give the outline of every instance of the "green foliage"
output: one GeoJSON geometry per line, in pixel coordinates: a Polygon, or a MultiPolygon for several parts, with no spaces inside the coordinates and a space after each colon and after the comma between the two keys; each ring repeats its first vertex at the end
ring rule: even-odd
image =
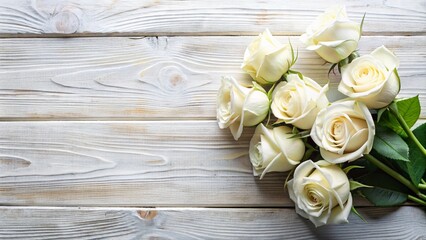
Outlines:
{"type": "Polygon", "coordinates": [[[306,138],[310,136],[310,130],[304,130],[306,131],[293,132],[295,131],[291,132],[294,134],[290,137],[289,137],[290,139],[297,138],[306,138]]]}
{"type": "Polygon", "coordinates": [[[359,190],[363,196],[364,196],[372,203],[376,206],[391,206],[398,205],[403,203],[408,200],[407,188],[403,185],[388,175],[378,170],[370,174],[359,179],[358,180],[364,184],[374,186],[370,188],[362,188],[359,190]]]}
{"type": "MultiPolygon", "coordinates": [[[[408,175],[409,175],[413,184],[418,185],[422,178],[425,173],[426,167],[426,157],[420,150],[414,142],[410,139],[408,139],[408,145],[410,149],[410,155],[409,157],[410,161],[406,163],[406,167],[408,171],[408,175]]],[[[426,147],[426,122],[415,129],[413,133],[422,145],[426,147]]]]}
{"type": "Polygon", "coordinates": [[[355,169],[362,169],[366,167],[363,166],[355,165],[351,165],[346,167],[342,170],[347,174],[352,170],[355,169]]]}
{"type": "Polygon", "coordinates": [[[409,147],[401,137],[390,129],[379,125],[376,125],[376,133],[375,135],[373,149],[377,151],[381,155],[385,157],[390,159],[404,161],[408,161],[409,153],[409,147]]]}
{"type": "Polygon", "coordinates": [[[289,69],[291,70],[288,70],[288,74],[297,74],[299,78],[303,80],[304,77],[302,73],[298,71],[293,70],[289,69]]]}
{"type": "Polygon", "coordinates": [[[393,206],[398,205],[403,203],[408,200],[408,196],[407,194],[379,187],[373,187],[371,188],[365,188],[362,190],[362,194],[372,203],[376,206],[393,206]]]}
{"type": "Polygon", "coordinates": [[[363,222],[367,223],[367,222],[363,216],[356,210],[354,206],[352,206],[351,209],[351,211],[359,217],[363,222]]]}
{"type": "Polygon", "coordinates": [[[372,188],[372,186],[366,185],[356,181],[352,180],[349,181],[350,185],[350,189],[351,191],[361,188],[372,188]]]}
{"type": "Polygon", "coordinates": [[[361,37],[363,29],[364,22],[366,14],[365,12],[364,14],[360,24],[360,37],[361,37]]]}
{"type": "MultiPolygon", "coordinates": [[[[396,109],[405,121],[410,128],[415,124],[419,117],[421,109],[419,100],[418,96],[399,100],[395,102],[396,109]]],[[[403,137],[408,137],[401,126],[398,121],[389,109],[380,114],[379,124],[387,127],[393,130],[399,135],[403,137]]]]}
{"type": "Polygon", "coordinates": [[[290,64],[289,65],[288,64],[289,68],[295,64],[297,62],[298,58],[298,49],[296,50],[296,54],[293,47],[293,46],[290,41],[289,39],[289,43],[291,50],[292,60],[290,64]]]}

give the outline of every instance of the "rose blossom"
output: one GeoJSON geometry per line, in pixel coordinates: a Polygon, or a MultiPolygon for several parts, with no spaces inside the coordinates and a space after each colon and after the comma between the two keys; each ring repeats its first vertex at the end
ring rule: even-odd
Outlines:
{"type": "Polygon", "coordinates": [[[271,109],[274,115],[274,116],[288,124],[292,124],[296,127],[303,129],[310,129],[312,126],[319,111],[327,106],[329,102],[325,94],[328,89],[328,85],[321,87],[318,83],[307,77],[300,78],[298,74],[290,74],[286,76],[287,82],[280,82],[275,88],[272,95],[272,100],[271,109]]]}
{"type": "Polygon", "coordinates": [[[269,109],[269,100],[264,89],[260,85],[255,86],[251,84],[241,82],[237,82],[233,77],[222,77],[222,83],[217,98],[217,118],[219,127],[223,129],[229,127],[234,138],[236,141],[241,135],[243,130],[243,126],[253,126],[264,120],[268,113],[269,109]]]}
{"type": "Polygon", "coordinates": [[[397,57],[385,47],[381,46],[368,55],[364,55],[354,60],[349,64],[342,67],[342,79],[339,85],[338,90],[342,93],[350,97],[366,104],[370,108],[376,109],[384,107],[388,105],[394,100],[400,89],[400,80],[396,71],[399,65],[399,61],[397,57]]]}
{"type": "Polygon", "coordinates": [[[348,57],[352,52],[356,50],[361,34],[360,24],[349,20],[347,16],[345,8],[336,6],[327,10],[322,14],[308,27],[306,32],[301,37],[301,41],[306,45],[308,50],[313,50],[325,60],[331,63],[336,63],[348,57]]]}
{"type": "Polygon", "coordinates": [[[366,106],[362,103],[351,100],[342,100],[344,101],[335,102],[326,108],[320,111],[311,130],[310,136],[313,140],[320,148],[321,155],[325,160],[335,164],[355,160],[370,152],[372,148],[375,134],[375,126],[371,114],[366,106]]]}
{"type": "Polygon", "coordinates": [[[352,196],[350,192],[350,186],[349,181],[344,171],[336,165],[327,162],[322,160],[315,162],[309,160],[300,164],[295,170],[293,179],[288,182],[288,189],[290,198],[295,202],[295,208],[297,213],[313,222],[316,227],[327,224],[335,224],[346,223],[352,207],[352,196]]]}
{"type": "Polygon", "coordinates": [[[261,179],[267,172],[284,172],[293,169],[295,165],[297,165],[303,157],[305,151],[305,147],[303,141],[297,138],[292,138],[292,129],[286,126],[276,127],[272,129],[266,128],[263,124],[259,124],[256,129],[254,135],[251,140],[249,152],[250,160],[253,166],[253,171],[255,176],[261,175],[261,179]]]}
{"type": "Polygon", "coordinates": [[[267,29],[254,40],[254,41],[250,43],[245,52],[244,57],[244,61],[241,68],[252,76],[251,77],[261,84],[273,83],[279,80],[283,74],[287,72],[292,62],[291,48],[290,44],[282,44],[271,35],[270,31],[267,29]]]}

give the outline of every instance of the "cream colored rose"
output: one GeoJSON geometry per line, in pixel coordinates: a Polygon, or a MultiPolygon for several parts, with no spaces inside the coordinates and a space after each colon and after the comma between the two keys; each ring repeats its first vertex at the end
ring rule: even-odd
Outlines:
{"type": "Polygon", "coordinates": [[[290,198],[295,202],[296,213],[308,219],[314,223],[316,227],[327,224],[335,224],[346,223],[352,207],[352,196],[350,192],[350,186],[349,181],[344,171],[337,166],[322,160],[317,162],[309,160],[300,164],[295,170],[293,179],[288,182],[288,189],[290,198]]]}
{"type": "Polygon", "coordinates": [[[340,163],[348,161],[353,161],[363,156],[363,154],[368,154],[372,149],[375,132],[375,126],[371,115],[367,107],[362,103],[351,100],[345,100],[333,103],[328,107],[320,111],[312,128],[310,136],[313,140],[320,148],[321,156],[327,161],[333,163],[340,163]]]}
{"type": "Polygon", "coordinates": [[[288,44],[282,44],[271,35],[270,31],[267,29],[252,42],[250,43],[245,52],[244,57],[244,61],[241,68],[252,76],[251,77],[261,84],[273,83],[279,80],[283,74],[287,72],[292,62],[291,46],[288,44]]]}
{"type": "Polygon", "coordinates": [[[266,128],[263,124],[259,124],[256,129],[254,134],[250,142],[249,154],[251,162],[253,166],[253,172],[255,176],[261,175],[261,179],[267,172],[284,172],[293,169],[295,165],[297,165],[303,157],[305,150],[304,142],[298,138],[291,138],[292,134],[291,128],[285,126],[277,127],[272,129],[266,128]]]}
{"type": "Polygon", "coordinates": [[[308,50],[313,50],[325,60],[331,63],[336,63],[348,57],[352,52],[356,50],[361,35],[360,24],[349,20],[344,7],[334,7],[329,9],[321,15],[308,27],[306,32],[301,37],[301,41],[306,45],[308,50]]]}
{"type": "Polygon", "coordinates": [[[287,82],[280,82],[275,88],[272,95],[272,100],[271,109],[275,117],[286,123],[302,129],[310,129],[314,122],[319,111],[327,106],[329,102],[325,94],[328,89],[328,83],[326,86],[322,87],[316,82],[309,78],[304,76],[302,80],[297,74],[290,74],[286,76],[287,82]]]}
{"type": "Polygon", "coordinates": [[[339,85],[338,90],[342,93],[350,97],[366,104],[370,108],[376,109],[384,107],[390,104],[395,98],[399,92],[400,88],[400,80],[396,71],[399,66],[399,61],[397,57],[385,47],[381,46],[368,55],[361,56],[342,68],[342,79],[339,85]]]}
{"type": "Polygon", "coordinates": [[[268,113],[269,109],[269,100],[264,89],[258,85],[255,86],[249,83],[237,82],[233,77],[222,77],[222,83],[217,98],[217,118],[220,129],[229,127],[234,138],[236,141],[241,135],[243,130],[243,126],[253,126],[264,120],[268,113]]]}

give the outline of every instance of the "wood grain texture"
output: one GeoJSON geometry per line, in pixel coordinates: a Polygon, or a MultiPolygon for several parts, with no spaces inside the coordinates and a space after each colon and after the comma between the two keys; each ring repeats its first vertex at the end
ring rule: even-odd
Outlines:
{"type": "Polygon", "coordinates": [[[308,221],[298,216],[293,209],[199,209],[193,208],[181,209],[177,208],[163,209],[115,209],[55,208],[32,208],[0,207],[0,239],[124,239],[267,239],[390,239],[426,239],[426,215],[423,209],[405,206],[398,208],[359,208],[359,210],[369,223],[364,222],[354,215],[349,216],[350,224],[340,225],[332,225],[316,228],[308,221]]]}
{"type": "MultiPolygon", "coordinates": [[[[187,1],[169,0],[103,0],[99,1],[63,0],[1,0],[0,5],[0,33],[9,37],[16,33],[23,34],[71,34],[76,33],[80,35],[113,34],[171,35],[169,34],[212,35],[247,34],[256,35],[267,27],[279,34],[299,34],[305,31],[306,27],[327,7],[336,4],[336,1],[326,0],[315,1],[315,5],[308,1],[299,1],[295,0],[283,2],[278,0],[266,1],[228,1],[224,0],[204,1],[191,0],[187,1]]],[[[426,3],[421,0],[412,0],[409,4],[396,0],[380,1],[361,0],[363,1],[344,1],[338,2],[347,6],[349,16],[354,20],[360,22],[363,14],[367,13],[364,30],[364,34],[388,34],[392,33],[407,34],[424,34],[426,27],[426,3]]]]}
{"type": "MultiPolygon", "coordinates": [[[[283,188],[286,173],[269,174],[261,181],[252,175],[252,170],[248,155],[248,144],[254,129],[246,128],[242,137],[238,142],[234,141],[228,130],[219,130],[215,121],[158,121],[130,122],[126,121],[60,122],[26,122],[0,122],[0,205],[89,206],[253,206],[292,206],[292,202],[283,188]]],[[[356,206],[368,206],[365,201],[358,200],[356,206]]]]}
{"type": "MultiPolygon", "coordinates": [[[[254,37],[166,37],[126,38],[116,37],[114,38],[85,38],[63,39],[58,38],[38,39],[0,39],[0,119],[9,120],[26,118],[35,120],[52,119],[131,119],[135,120],[146,119],[215,119],[215,100],[221,76],[230,75],[240,78],[250,78],[240,70],[244,49],[254,37]]],[[[426,36],[400,37],[366,37],[361,38],[360,47],[361,54],[366,54],[382,44],[395,51],[402,62],[399,71],[402,82],[401,98],[419,94],[423,109],[421,117],[426,117],[426,36]]],[[[295,69],[301,70],[304,74],[324,84],[328,81],[327,71],[329,67],[315,53],[306,51],[297,38],[291,37],[291,41],[300,49],[299,59],[295,69]]],[[[338,76],[331,74],[331,88],[335,91],[338,84],[338,76]]],[[[288,37],[279,37],[280,41],[287,42],[288,37]]]]}
{"type": "Polygon", "coordinates": [[[219,130],[215,121],[189,121],[171,122],[167,121],[123,122],[96,122],[4,122],[0,123],[0,204],[12,205],[111,206],[286,206],[292,205],[283,189],[285,174],[272,174],[261,181],[252,175],[251,165],[248,158],[248,143],[253,130],[246,129],[245,134],[239,142],[234,141],[228,130],[219,130]]]}

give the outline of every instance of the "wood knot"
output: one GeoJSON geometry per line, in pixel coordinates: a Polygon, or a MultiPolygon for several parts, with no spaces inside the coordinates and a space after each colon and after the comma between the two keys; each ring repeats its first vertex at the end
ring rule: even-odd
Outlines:
{"type": "Polygon", "coordinates": [[[138,210],[137,213],[140,218],[143,219],[150,221],[151,220],[157,216],[157,211],[153,210],[149,211],[151,210],[146,211],[140,210],[138,210]]]}
{"type": "Polygon", "coordinates": [[[160,69],[159,74],[159,79],[161,86],[165,92],[175,92],[180,90],[184,88],[187,82],[187,77],[186,75],[179,67],[175,66],[167,66],[160,69]]]}
{"type": "Polygon", "coordinates": [[[30,166],[31,164],[31,162],[25,159],[17,157],[11,156],[0,156],[0,170],[3,171],[10,171],[22,168],[26,168],[30,166]]]}
{"type": "Polygon", "coordinates": [[[81,10],[73,7],[68,7],[70,8],[64,8],[57,12],[53,13],[51,20],[51,29],[47,32],[70,34],[75,33],[79,30],[80,26],[81,10]]]}

